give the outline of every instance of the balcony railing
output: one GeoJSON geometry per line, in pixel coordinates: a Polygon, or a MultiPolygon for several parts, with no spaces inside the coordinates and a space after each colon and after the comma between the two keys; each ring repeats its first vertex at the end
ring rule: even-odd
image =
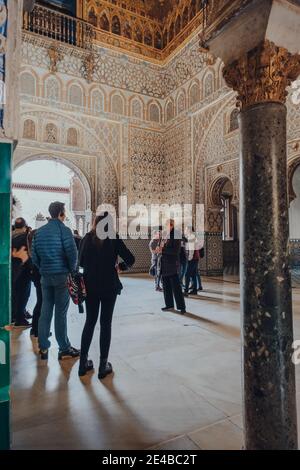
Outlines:
{"type": "Polygon", "coordinates": [[[91,49],[95,34],[93,26],[86,22],[61,13],[39,5],[36,5],[32,12],[24,12],[23,27],[24,30],[62,42],[85,49],[91,49]]]}

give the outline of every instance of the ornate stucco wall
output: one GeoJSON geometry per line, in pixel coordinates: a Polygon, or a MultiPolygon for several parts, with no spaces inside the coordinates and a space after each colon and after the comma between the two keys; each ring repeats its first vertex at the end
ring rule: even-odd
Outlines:
{"type": "MultiPolygon", "coordinates": [[[[34,158],[57,158],[78,170],[86,177],[91,195],[91,210],[95,209],[101,202],[117,205],[118,195],[127,195],[130,203],[205,203],[205,228],[212,238],[221,231],[222,219],[219,207],[215,206],[216,193],[225,179],[231,181],[233,188],[233,203],[238,209],[239,199],[239,135],[234,93],[227,88],[222,77],[222,64],[219,60],[213,65],[207,66],[199,50],[198,40],[194,38],[163,66],[128,56],[107,48],[94,46],[92,57],[86,51],[59,43],[24,32],[22,49],[20,142],[15,155],[15,165],[34,158]]],[[[300,105],[292,102],[291,93],[288,102],[288,157],[291,164],[298,161],[300,153],[300,105]]]]}

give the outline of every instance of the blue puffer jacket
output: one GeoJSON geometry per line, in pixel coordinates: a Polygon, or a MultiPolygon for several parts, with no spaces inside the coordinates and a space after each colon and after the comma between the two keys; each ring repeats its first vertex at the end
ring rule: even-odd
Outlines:
{"type": "Polygon", "coordinates": [[[75,270],[77,263],[77,248],[71,230],[64,225],[59,219],[50,219],[48,223],[37,230],[33,238],[32,251],[32,261],[38,268],[41,275],[67,274],[75,270]]]}

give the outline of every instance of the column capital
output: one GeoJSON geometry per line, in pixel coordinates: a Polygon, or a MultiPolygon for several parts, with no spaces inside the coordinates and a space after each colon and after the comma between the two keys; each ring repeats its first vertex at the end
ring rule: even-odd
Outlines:
{"type": "Polygon", "coordinates": [[[225,80],[228,86],[238,92],[238,98],[240,108],[246,108],[255,104],[269,102],[276,102],[285,103],[287,94],[286,88],[300,75],[300,54],[292,54],[285,48],[276,46],[274,43],[268,40],[264,40],[260,45],[248,52],[239,59],[224,67],[223,74],[225,80]]]}

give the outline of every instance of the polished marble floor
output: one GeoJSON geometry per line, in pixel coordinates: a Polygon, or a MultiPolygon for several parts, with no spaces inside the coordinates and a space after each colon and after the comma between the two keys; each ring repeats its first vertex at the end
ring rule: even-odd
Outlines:
{"type": "MultiPolygon", "coordinates": [[[[183,316],[173,312],[164,313],[159,310],[163,304],[162,294],[153,291],[153,281],[143,276],[129,276],[123,279],[124,289],[117,303],[113,326],[113,338],[110,358],[115,370],[114,374],[100,383],[95,374],[81,380],[77,376],[78,362],[73,360],[57,361],[57,348],[54,339],[48,363],[42,363],[36,354],[37,345],[29,339],[29,331],[14,331],[12,337],[12,413],[13,449],[181,449],[241,449],[243,445],[241,406],[240,324],[238,279],[234,277],[223,279],[204,279],[204,292],[196,298],[187,299],[187,314],[183,316]]],[[[78,347],[84,319],[72,304],[69,315],[69,335],[73,345],[78,347]]],[[[300,338],[300,289],[294,289],[295,339],[300,338]]],[[[91,347],[91,358],[98,362],[98,327],[91,347]]],[[[297,368],[298,402],[300,409],[300,364],[297,368]]]]}

